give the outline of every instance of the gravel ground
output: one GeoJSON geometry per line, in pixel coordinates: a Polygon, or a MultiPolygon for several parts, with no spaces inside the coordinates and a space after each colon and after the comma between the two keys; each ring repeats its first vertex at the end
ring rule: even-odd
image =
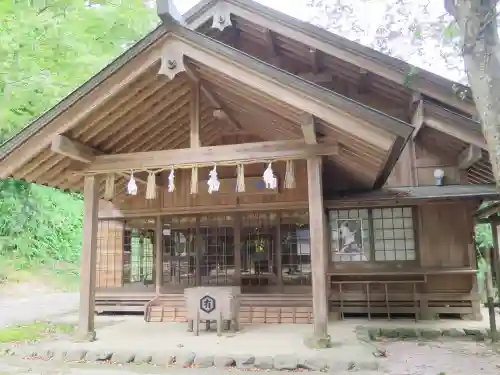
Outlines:
{"type": "MultiPolygon", "coordinates": [[[[377,372],[356,372],[360,375],[437,375],[441,374],[452,375],[468,375],[481,373],[481,375],[500,375],[500,354],[484,343],[466,342],[432,342],[428,343],[405,341],[407,342],[388,342],[381,344],[387,349],[388,357],[385,361],[384,369],[377,372]]],[[[19,374],[46,375],[50,374],[87,375],[123,375],[167,373],[174,375],[216,375],[228,372],[215,369],[156,369],[150,366],[146,368],[134,367],[120,367],[112,365],[73,365],[34,361],[6,362],[5,357],[0,363],[0,375],[19,374]]],[[[75,312],[78,308],[79,298],[78,293],[39,293],[28,298],[12,298],[12,296],[0,296],[0,327],[16,323],[31,322],[35,320],[48,320],[75,312]]]]}
{"type": "Polygon", "coordinates": [[[35,320],[48,320],[54,317],[64,315],[76,311],[79,304],[79,293],[48,293],[46,294],[36,294],[29,297],[19,298],[13,298],[10,296],[0,296],[0,327],[13,324],[33,322],[35,320]]]}
{"type": "Polygon", "coordinates": [[[397,342],[387,343],[383,345],[388,350],[388,356],[386,369],[386,373],[392,375],[436,375],[440,374],[453,375],[469,375],[476,374],[487,375],[500,374],[500,354],[486,344],[482,343],[468,342],[464,341],[449,342],[439,343],[435,342],[431,343],[413,342],[408,341],[406,342],[397,342]]]}

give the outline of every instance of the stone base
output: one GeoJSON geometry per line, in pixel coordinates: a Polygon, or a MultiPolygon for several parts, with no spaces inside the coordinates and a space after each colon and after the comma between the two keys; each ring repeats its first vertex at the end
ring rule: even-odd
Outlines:
{"type": "Polygon", "coordinates": [[[331,338],[329,335],[325,337],[317,337],[313,335],[305,338],[304,341],[305,346],[312,349],[323,349],[332,347],[331,342],[331,338]]]}
{"type": "Polygon", "coordinates": [[[79,331],[77,330],[74,335],[74,341],[77,342],[81,343],[84,342],[92,342],[96,340],[96,333],[95,331],[89,332],[83,331],[85,332],[79,331]]]}

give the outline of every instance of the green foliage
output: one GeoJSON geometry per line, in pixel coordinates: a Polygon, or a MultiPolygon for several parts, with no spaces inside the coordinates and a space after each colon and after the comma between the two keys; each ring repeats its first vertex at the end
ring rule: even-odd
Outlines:
{"type": "Polygon", "coordinates": [[[35,322],[27,324],[11,326],[0,329],[0,343],[10,343],[31,342],[56,334],[69,334],[73,332],[74,326],[70,324],[62,323],[35,322]]]}
{"type": "MultiPolygon", "coordinates": [[[[54,105],[61,99],[96,73],[154,27],[158,21],[153,8],[147,8],[142,0],[110,1],[56,0],[10,0],[0,2],[0,143],[15,134],[31,120],[54,105]]],[[[72,263],[78,262],[81,245],[82,203],[81,196],[10,179],[0,182],[0,262],[15,259],[17,268],[25,268],[35,264],[57,261],[72,263]]]]}

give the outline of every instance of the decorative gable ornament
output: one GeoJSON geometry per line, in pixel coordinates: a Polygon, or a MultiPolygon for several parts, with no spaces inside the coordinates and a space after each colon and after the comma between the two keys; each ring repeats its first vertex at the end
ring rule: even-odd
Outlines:
{"type": "Polygon", "coordinates": [[[219,3],[216,8],[214,12],[213,19],[212,28],[216,28],[222,31],[226,28],[232,26],[231,15],[230,11],[226,3],[219,3]]]}
{"type": "Polygon", "coordinates": [[[162,74],[166,76],[171,80],[175,78],[176,75],[186,70],[184,63],[184,54],[182,50],[182,42],[178,41],[171,41],[166,43],[162,50],[161,55],[161,65],[158,74],[162,74]]]}

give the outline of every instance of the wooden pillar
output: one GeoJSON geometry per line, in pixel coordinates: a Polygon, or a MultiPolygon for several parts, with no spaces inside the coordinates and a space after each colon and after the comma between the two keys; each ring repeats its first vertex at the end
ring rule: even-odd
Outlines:
{"type": "Polygon", "coordinates": [[[202,282],[202,274],[201,270],[202,256],[202,242],[200,224],[200,217],[198,216],[196,217],[195,238],[195,286],[201,286],[202,282]]]}
{"type": "Polygon", "coordinates": [[[157,215],[155,225],[155,283],[155,287],[156,295],[160,295],[163,282],[163,217],[157,215]]]}
{"type": "Polygon", "coordinates": [[[97,251],[98,212],[99,192],[99,176],[96,175],[92,176],[86,176],[84,182],[84,204],[83,233],[80,284],[80,299],[79,316],[77,334],[78,339],[82,340],[91,341],[95,340],[94,308],[95,304],[96,271],[97,251]]]}
{"type": "Polygon", "coordinates": [[[330,339],[328,333],[328,316],[327,293],[326,275],[327,267],[327,236],[325,224],[322,185],[322,162],[321,157],[315,157],[307,160],[308,193],[309,207],[309,224],[311,253],[312,283],[313,313],[313,320],[314,332],[312,340],[308,340],[309,346],[321,348],[330,346],[330,339]]]}
{"type": "Polygon", "coordinates": [[[234,280],[235,284],[241,286],[241,217],[239,213],[234,214],[234,259],[235,265],[234,280]]]}
{"type": "Polygon", "coordinates": [[[278,212],[276,220],[276,227],[275,238],[276,246],[275,244],[276,252],[276,259],[275,266],[276,264],[277,282],[279,287],[282,292],[283,288],[282,259],[281,226],[281,214],[278,212]]]}

